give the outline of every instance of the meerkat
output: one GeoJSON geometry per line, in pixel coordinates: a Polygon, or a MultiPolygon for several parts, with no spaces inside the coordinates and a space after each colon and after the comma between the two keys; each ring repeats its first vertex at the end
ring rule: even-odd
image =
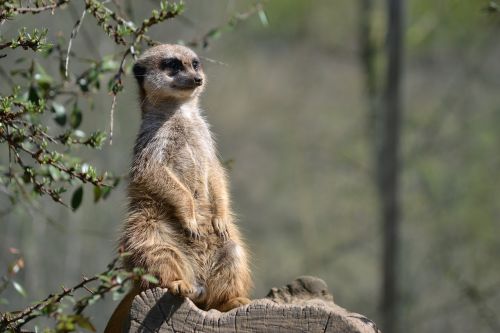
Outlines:
{"type": "MultiPolygon", "coordinates": [[[[252,285],[247,258],[247,251],[235,224],[231,209],[226,173],[218,157],[214,142],[207,123],[199,106],[199,97],[206,84],[206,78],[198,56],[189,48],[178,45],[165,44],[150,48],[138,59],[133,67],[133,72],[139,87],[142,122],[135,144],[128,188],[129,203],[127,216],[120,239],[120,246],[129,254],[123,261],[128,270],[139,266],[159,280],[158,286],[167,288],[173,294],[190,298],[199,308],[227,311],[250,302],[248,295],[252,285]]],[[[126,296],[113,315],[106,329],[107,333],[121,331],[121,325],[126,317],[133,299],[139,292],[150,287],[149,283],[142,281],[126,296]]]]}

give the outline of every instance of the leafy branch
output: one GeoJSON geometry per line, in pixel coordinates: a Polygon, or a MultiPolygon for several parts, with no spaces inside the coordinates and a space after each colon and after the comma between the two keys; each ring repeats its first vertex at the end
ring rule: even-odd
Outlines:
{"type": "Polygon", "coordinates": [[[34,51],[46,51],[50,45],[46,41],[47,29],[40,31],[38,29],[34,29],[32,33],[27,33],[26,28],[22,28],[19,32],[17,38],[10,41],[6,42],[0,44],[0,49],[10,48],[14,49],[20,47],[21,47],[25,50],[30,49],[34,51]]]}
{"type": "Polygon", "coordinates": [[[263,7],[263,4],[259,2],[248,9],[242,13],[236,13],[229,18],[225,23],[215,27],[209,30],[202,36],[194,39],[187,43],[188,46],[195,47],[200,47],[207,48],[212,40],[218,39],[225,32],[233,30],[240,23],[257,14],[263,26],[268,26],[268,20],[263,7]]]}
{"type": "MultiPolygon", "coordinates": [[[[83,183],[90,183],[97,187],[106,186],[111,186],[115,180],[106,174],[98,175],[93,167],[84,164],[80,164],[78,160],[67,156],[54,150],[50,149],[51,145],[59,143],[68,147],[75,144],[86,146],[96,149],[101,147],[105,138],[105,133],[97,132],[87,137],[81,138],[75,137],[75,131],[69,130],[62,134],[54,136],[48,133],[48,129],[40,124],[33,121],[38,115],[44,113],[46,108],[45,101],[33,100],[18,95],[19,87],[10,96],[0,97],[0,143],[7,143],[9,150],[12,154],[17,165],[21,167],[20,171],[16,173],[11,166],[10,170],[5,174],[5,178],[14,178],[20,183],[33,184],[35,192],[49,195],[54,201],[62,203],[61,195],[66,189],[60,186],[55,187],[59,181],[69,181],[76,178],[83,183]],[[35,168],[25,162],[25,157],[29,157],[42,168],[35,168]],[[112,183],[105,183],[109,179],[112,183]]],[[[52,108],[60,108],[60,105],[52,103],[52,108]]],[[[74,127],[79,124],[73,123],[74,127]]]]}
{"type": "Polygon", "coordinates": [[[50,1],[51,3],[47,5],[38,6],[38,1],[36,2],[37,6],[33,7],[18,7],[14,1],[8,1],[2,0],[4,1],[0,1],[0,23],[4,20],[12,17],[18,14],[36,14],[41,13],[47,11],[53,11],[59,7],[68,3],[71,0],[66,0],[50,1]]]}
{"type": "Polygon", "coordinates": [[[20,311],[14,311],[1,314],[0,319],[0,332],[20,332],[23,326],[35,319],[39,317],[53,318],[56,322],[56,330],[48,332],[69,332],[73,331],[78,327],[84,328],[95,332],[95,329],[89,318],[82,315],[85,309],[100,299],[104,298],[110,292],[116,294],[117,297],[125,292],[125,288],[128,282],[143,280],[153,283],[157,283],[157,280],[152,276],[139,269],[129,272],[118,266],[119,260],[129,254],[123,253],[112,261],[104,272],[90,277],[83,277],[79,283],[69,288],[63,287],[61,292],[48,295],[46,298],[20,311]],[[65,305],[63,301],[71,301],[73,304],[71,315],[64,312],[65,305]],[[79,291],[85,292],[83,296],[77,297],[79,291]]]}

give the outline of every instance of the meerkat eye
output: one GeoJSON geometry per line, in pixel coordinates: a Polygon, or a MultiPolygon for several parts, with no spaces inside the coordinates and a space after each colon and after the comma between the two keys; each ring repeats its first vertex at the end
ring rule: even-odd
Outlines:
{"type": "Polygon", "coordinates": [[[200,67],[200,62],[196,59],[195,58],[192,62],[192,65],[195,70],[198,70],[200,67]]]}
{"type": "Polygon", "coordinates": [[[182,63],[179,59],[173,58],[168,58],[161,61],[160,65],[160,69],[163,70],[169,70],[176,73],[184,69],[184,67],[182,63]]]}

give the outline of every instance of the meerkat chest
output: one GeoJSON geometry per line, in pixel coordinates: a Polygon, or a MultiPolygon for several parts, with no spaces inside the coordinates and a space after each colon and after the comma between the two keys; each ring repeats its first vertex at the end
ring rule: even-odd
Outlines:
{"type": "Polygon", "coordinates": [[[164,147],[162,153],[163,159],[172,170],[181,177],[187,179],[195,180],[199,182],[207,178],[208,171],[208,167],[214,155],[212,145],[212,140],[207,128],[200,123],[181,118],[179,119],[174,119],[164,131],[165,138],[164,147]]]}

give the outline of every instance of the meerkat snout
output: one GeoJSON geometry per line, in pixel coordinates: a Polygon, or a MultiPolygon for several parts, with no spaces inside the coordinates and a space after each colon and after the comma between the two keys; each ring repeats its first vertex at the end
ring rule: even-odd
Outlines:
{"type": "Polygon", "coordinates": [[[147,99],[156,103],[165,100],[178,100],[183,101],[198,97],[203,90],[205,82],[205,76],[199,58],[193,51],[186,47],[179,45],[164,44],[152,48],[148,50],[138,59],[133,68],[133,72],[139,86],[142,99],[147,99]]]}
{"type": "Polygon", "coordinates": [[[203,79],[199,76],[195,76],[194,79],[195,84],[199,86],[201,86],[203,82],[203,79]]]}

